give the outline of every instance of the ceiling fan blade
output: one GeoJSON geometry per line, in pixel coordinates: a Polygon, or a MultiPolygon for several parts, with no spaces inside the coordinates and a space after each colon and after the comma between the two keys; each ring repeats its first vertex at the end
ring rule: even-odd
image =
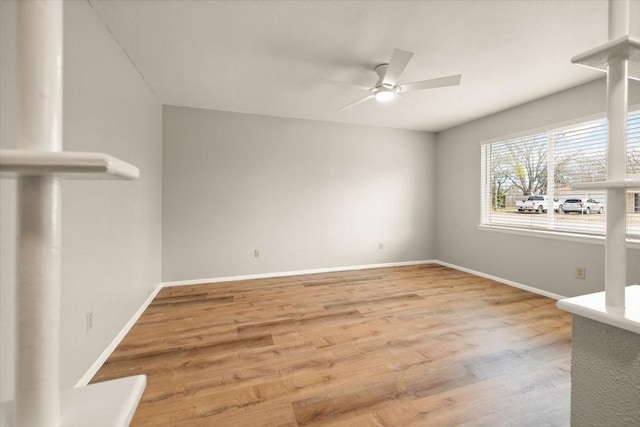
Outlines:
{"type": "Polygon", "coordinates": [[[382,84],[388,85],[395,86],[399,80],[400,76],[406,67],[414,53],[398,49],[394,49],[392,56],[383,79],[382,84]]]}
{"type": "Polygon", "coordinates": [[[372,94],[357,100],[338,109],[339,111],[348,110],[362,103],[366,102],[366,101],[375,97],[376,96],[372,94]]]}
{"type": "Polygon", "coordinates": [[[401,92],[406,92],[443,87],[460,85],[461,75],[452,75],[449,76],[432,79],[400,85],[401,92]]]}
{"type": "Polygon", "coordinates": [[[369,91],[372,88],[362,85],[345,82],[328,80],[324,79],[320,79],[320,81],[324,83],[329,84],[346,87],[357,89],[365,90],[369,91]]]}

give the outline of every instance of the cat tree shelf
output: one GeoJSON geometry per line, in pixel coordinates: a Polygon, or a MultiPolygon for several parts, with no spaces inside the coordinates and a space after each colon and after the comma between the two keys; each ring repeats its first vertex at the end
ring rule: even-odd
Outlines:
{"type": "Polygon", "coordinates": [[[640,179],[624,179],[626,180],[612,181],[607,181],[587,182],[577,183],[572,185],[571,188],[574,190],[597,190],[620,189],[620,188],[625,189],[629,191],[640,191],[640,179]]]}
{"type": "Polygon", "coordinates": [[[572,63],[578,64],[601,71],[607,72],[610,60],[610,58],[619,57],[625,57],[628,61],[628,77],[636,80],[640,80],[640,41],[633,37],[626,35],[571,58],[572,63]]]}
{"type": "MultiPolygon", "coordinates": [[[[58,427],[83,427],[87,426],[102,427],[124,427],[129,425],[146,385],[146,376],[138,375],[94,384],[83,387],[63,390],[61,394],[61,422],[58,427]]],[[[2,426],[12,425],[10,420],[13,416],[13,402],[2,403],[2,426]]]]}
{"type": "Polygon", "coordinates": [[[132,180],[138,178],[140,174],[138,168],[124,161],[103,153],[81,152],[55,152],[27,150],[0,150],[0,178],[13,178],[23,175],[55,175],[67,179],[113,179],[132,180]]]}
{"type": "Polygon", "coordinates": [[[640,285],[634,285],[625,287],[626,299],[627,303],[625,309],[615,310],[607,309],[605,302],[605,292],[599,292],[561,300],[557,302],[557,307],[573,314],[599,321],[603,323],[636,333],[640,335],[640,285]]]}

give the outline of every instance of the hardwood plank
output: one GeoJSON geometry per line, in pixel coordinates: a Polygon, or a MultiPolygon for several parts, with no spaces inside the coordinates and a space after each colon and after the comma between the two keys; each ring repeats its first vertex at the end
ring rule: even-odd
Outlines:
{"type": "Polygon", "coordinates": [[[341,392],[334,395],[312,397],[301,401],[294,402],[292,405],[298,425],[302,426],[318,422],[338,416],[342,414],[373,407],[380,403],[396,399],[401,395],[401,391],[396,383],[384,383],[382,384],[341,392]]]}
{"type": "Polygon", "coordinates": [[[96,375],[93,382],[136,374],[147,374],[148,384],[132,426],[340,425],[345,426],[538,425],[567,426],[569,418],[570,315],[556,309],[553,300],[435,264],[420,265],[164,288],[96,375]]]}

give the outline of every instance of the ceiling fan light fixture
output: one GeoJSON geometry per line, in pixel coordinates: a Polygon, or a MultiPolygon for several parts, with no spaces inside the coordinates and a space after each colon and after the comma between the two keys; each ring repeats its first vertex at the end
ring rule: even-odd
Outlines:
{"type": "Polygon", "coordinates": [[[376,101],[381,102],[387,102],[393,99],[394,97],[394,92],[389,90],[379,90],[375,95],[376,101]]]}

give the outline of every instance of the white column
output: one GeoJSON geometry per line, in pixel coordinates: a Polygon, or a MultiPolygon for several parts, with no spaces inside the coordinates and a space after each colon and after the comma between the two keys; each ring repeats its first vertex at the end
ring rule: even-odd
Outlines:
{"type": "MultiPolygon", "coordinates": [[[[58,178],[50,176],[25,176],[18,179],[17,334],[17,338],[15,416],[17,426],[57,426],[60,421],[59,367],[60,265],[60,183],[58,178]]],[[[20,98],[21,106],[19,145],[20,149],[47,151],[62,151],[62,62],[63,8],[61,0],[18,1],[18,50],[20,69],[20,98]]]]}
{"type": "Polygon", "coordinates": [[[610,41],[628,34],[629,32],[629,0],[609,0],[608,7],[608,37],[610,41]]]}
{"type": "MultiPolygon", "coordinates": [[[[625,180],[626,172],[627,152],[626,148],[627,140],[628,61],[626,57],[610,57],[607,76],[608,116],[607,179],[611,181],[625,180]]],[[[609,189],[607,195],[607,205],[605,256],[605,279],[606,305],[608,309],[623,309],[625,305],[626,265],[627,256],[626,245],[626,189],[609,189]]],[[[609,36],[610,40],[626,35],[628,31],[628,0],[609,0],[609,36]]]]}
{"type": "MultiPolygon", "coordinates": [[[[606,302],[607,307],[618,309],[624,308],[626,277],[626,263],[627,259],[626,242],[626,189],[609,189],[607,195],[607,206],[605,254],[605,280],[606,302]]],[[[608,95],[608,124],[607,177],[609,181],[616,181],[623,180],[626,176],[626,141],[627,133],[626,124],[627,110],[628,60],[620,58],[610,58],[607,81],[608,95]]]]}

